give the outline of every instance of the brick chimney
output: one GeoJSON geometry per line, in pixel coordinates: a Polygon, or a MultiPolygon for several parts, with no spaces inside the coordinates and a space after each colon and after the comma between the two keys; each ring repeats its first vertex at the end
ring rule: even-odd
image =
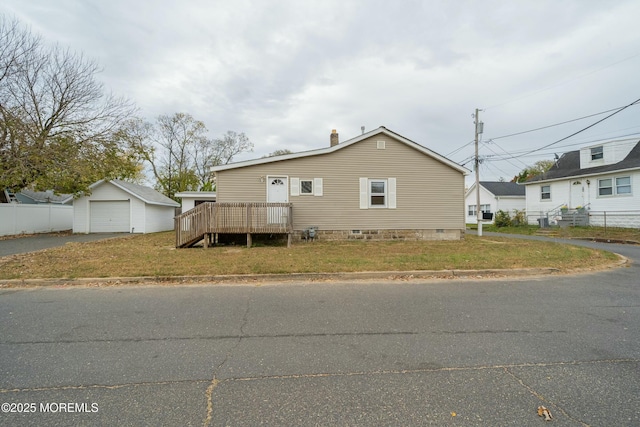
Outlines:
{"type": "Polygon", "coordinates": [[[339,136],[336,130],[334,128],[330,136],[330,145],[331,147],[335,146],[339,144],[339,136]]]}

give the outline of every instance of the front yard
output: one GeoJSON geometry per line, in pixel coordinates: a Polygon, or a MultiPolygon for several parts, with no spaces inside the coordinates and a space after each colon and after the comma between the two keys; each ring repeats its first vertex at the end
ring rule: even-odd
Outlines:
{"type": "Polygon", "coordinates": [[[69,243],[63,247],[33,253],[0,258],[0,279],[67,278],[85,278],[246,274],[318,273],[337,272],[478,269],[533,268],[537,267],[554,268],[566,271],[578,268],[593,268],[610,264],[617,259],[614,254],[585,248],[545,242],[486,236],[481,238],[467,234],[463,241],[398,241],[378,242],[352,241],[296,243],[290,248],[282,246],[260,246],[249,249],[243,246],[221,246],[210,248],[175,249],[174,244],[175,234],[171,232],[143,235],[135,235],[89,243],[69,243]]]}

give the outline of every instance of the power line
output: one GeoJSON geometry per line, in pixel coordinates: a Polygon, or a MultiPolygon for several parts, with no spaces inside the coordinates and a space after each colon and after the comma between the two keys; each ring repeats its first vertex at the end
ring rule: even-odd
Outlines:
{"type": "Polygon", "coordinates": [[[465,144],[453,151],[445,155],[445,157],[448,157],[460,151],[464,148],[474,143],[474,140],[471,140],[471,141],[465,144]]]}
{"type": "Polygon", "coordinates": [[[525,131],[518,132],[506,135],[490,138],[488,140],[495,140],[524,134],[550,128],[581,120],[592,117],[618,110],[626,107],[618,107],[616,108],[597,113],[592,114],[578,118],[558,123],[537,128],[525,131]]]}
{"type": "MultiPolygon", "coordinates": [[[[581,146],[586,144],[595,143],[603,141],[609,141],[613,139],[622,138],[632,136],[640,135],[640,132],[633,133],[615,136],[606,138],[595,139],[567,144],[557,146],[556,148],[565,148],[577,146],[581,146]]],[[[511,159],[518,154],[522,154],[522,156],[515,157],[528,157],[524,154],[530,150],[524,150],[514,151],[510,154],[500,147],[497,143],[492,143],[501,148],[507,155],[507,157],[502,157],[498,159],[492,159],[492,161],[499,161],[507,159],[511,159]]],[[[540,153],[543,154],[551,154],[555,152],[554,150],[547,153],[540,153]]]]}
{"type": "MultiPolygon", "coordinates": [[[[613,113],[601,119],[582,129],[567,136],[544,146],[530,151],[521,156],[525,156],[537,152],[554,145],[558,143],[568,139],[602,122],[624,110],[640,102],[640,99],[639,99],[619,109],[613,113]]],[[[516,156],[512,156],[511,158],[516,158],[516,156]]]]}
{"type": "MultiPolygon", "coordinates": [[[[501,155],[494,151],[491,147],[486,144],[485,145],[486,149],[487,148],[495,154],[499,156],[501,156],[501,155]]],[[[510,155],[510,154],[496,143],[492,143],[497,147],[500,148],[502,151],[508,155],[510,155]]],[[[508,159],[505,159],[508,163],[515,167],[520,167],[518,166],[517,166],[508,159]]],[[[527,165],[519,159],[514,159],[517,160],[525,166],[523,167],[527,167],[527,165]]]]}

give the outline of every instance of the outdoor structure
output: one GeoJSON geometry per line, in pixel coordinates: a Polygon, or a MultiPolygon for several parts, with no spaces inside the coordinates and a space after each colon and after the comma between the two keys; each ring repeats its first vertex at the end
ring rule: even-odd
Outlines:
{"type": "Polygon", "coordinates": [[[185,191],[183,192],[178,192],[174,196],[181,199],[181,212],[183,213],[188,211],[192,209],[196,206],[202,203],[207,202],[216,202],[216,192],[208,191],[185,191]]]}
{"type": "Polygon", "coordinates": [[[526,190],[526,207],[529,223],[547,221],[551,224],[612,226],[640,228],[640,141],[636,139],[625,139],[600,143],[562,154],[549,171],[533,178],[524,183],[526,190]]]}
{"type": "Polygon", "coordinates": [[[71,206],[73,201],[73,194],[55,194],[52,190],[44,191],[35,191],[24,189],[15,195],[18,203],[29,204],[50,204],[67,205],[71,206]]]}
{"type": "MultiPolygon", "coordinates": [[[[493,222],[495,218],[495,213],[501,210],[508,213],[512,216],[516,210],[524,210],[526,206],[525,193],[525,187],[516,183],[510,182],[486,181],[480,181],[480,208],[484,215],[484,220],[488,222],[493,222]]],[[[477,223],[477,213],[476,208],[477,202],[476,185],[475,182],[467,192],[465,198],[465,209],[466,223],[477,223]]]]}
{"type": "MultiPolygon", "coordinates": [[[[220,209],[226,204],[248,204],[243,209],[253,209],[251,219],[259,215],[267,225],[283,224],[282,232],[301,237],[309,235],[309,229],[317,237],[328,239],[400,239],[441,240],[460,239],[465,231],[464,198],[464,177],[469,171],[465,168],[417,143],[383,127],[379,128],[341,143],[335,130],[331,133],[329,146],[323,149],[258,159],[213,167],[216,178],[217,199],[215,204],[220,209]]],[[[175,230],[180,233],[179,225],[175,230]]]]}
{"type": "Polygon", "coordinates": [[[102,180],[90,185],[91,194],[80,197],[74,201],[73,233],[123,232],[130,233],[148,233],[172,230],[174,225],[175,208],[180,206],[177,202],[148,187],[117,180],[102,180]]]}
{"type": "Polygon", "coordinates": [[[5,189],[0,192],[0,236],[54,232],[71,230],[73,222],[73,209],[71,205],[74,196],[67,194],[56,195],[53,191],[38,192],[29,190],[23,190],[17,193],[5,189]]]}

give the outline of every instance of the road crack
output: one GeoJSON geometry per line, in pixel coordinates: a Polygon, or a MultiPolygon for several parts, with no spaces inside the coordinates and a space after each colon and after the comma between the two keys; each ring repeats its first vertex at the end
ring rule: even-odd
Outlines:
{"type": "Polygon", "coordinates": [[[584,427],[591,427],[587,423],[573,417],[558,404],[549,400],[539,393],[534,388],[527,384],[507,367],[504,367],[503,369],[505,373],[511,377],[523,387],[530,393],[541,401],[554,408],[558,412],[562,413],[566,417],[574,422],[578,423],[584,427]]]}
{"type": "Polygon", "coordinates": [[[206,416],[203,422],[203,427],[208,427],[212,423],[214,409],[213,394],[215,390],[222,381],[217,378],[219,371],[227,362],[243,340],[245,334],[244,329],[247,324],[251,305],[251,293],[247,298],[246,305],[241,324],[239,329],[240,333],[237,337],[237,341],[233,347],[229,349],[223,360],[214,368],[212,379],[206,391],[205,395],[207,403],[207,409],[206,416]]]}

